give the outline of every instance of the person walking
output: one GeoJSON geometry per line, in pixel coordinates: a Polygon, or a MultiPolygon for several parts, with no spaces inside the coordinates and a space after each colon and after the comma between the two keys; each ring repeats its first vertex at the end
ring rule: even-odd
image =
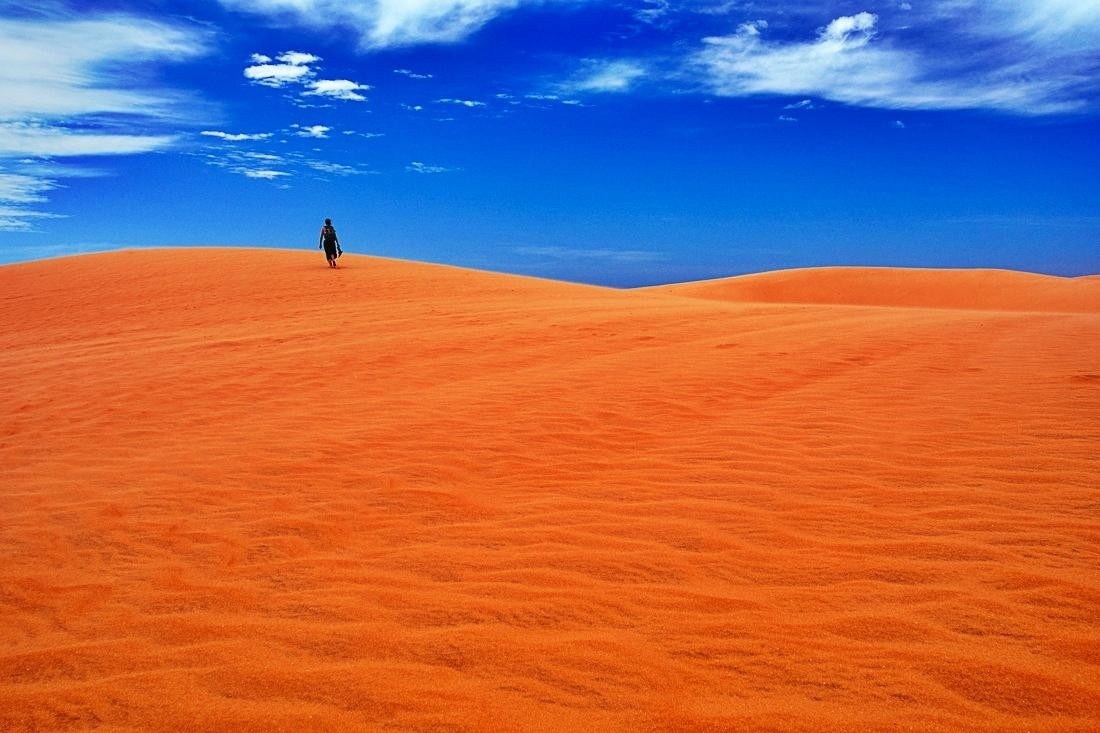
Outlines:
{"type": "Polygon", "coordinates": [[[325,222],[320,231],[319,248],[323,248],[330,268],[337,268],[337,260],[342,253],[336,231],[333,226],[330,218],[326,218],[325,222]]]}

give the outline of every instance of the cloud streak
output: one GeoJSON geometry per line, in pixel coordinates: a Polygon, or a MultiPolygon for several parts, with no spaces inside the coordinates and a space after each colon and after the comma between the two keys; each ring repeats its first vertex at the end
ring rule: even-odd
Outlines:
{"type": "MultiPolygon", "coordinates": [[[[179,137],[166,129],[195,123],[203,106],[180,92],[136,82],[154,64],[186,61],[207,53],[210,40],[206,32],[193,27],[118,14],[69,17],[56,13],[45,18],[0,18],[0,160],[32,156],[51,158],[138,154],[170,147],[179,137]]],[[[64,176],[67,170],[56,166],[51,174],[8,174],[0,188],[0,229],[30,231],[34,220],[55,216],[26,208],[25,203],[45,203],[45,192],[58,188],[55,178],[64,176]]]]}
{"type": "Polygon", "coordinates": [[[358,36],[361,49],[374,49],[430,43],[452,43],[463,40],[499,15],[524,5],[538,5],[537,0],[360,0],[354,3],[343,0],[221,0],[222,5],[232,10],[261,15],[313,28],[351,28],[358,36]]]}
{"type": "Polygon", "coordinates": [[[452,172],[458,169],[434,165],[426,164],[419,161],[412,161],[406,168],[407,172],[422,174],[438,174],[452,172]]]}
{"type": "Polygon", "coordinates": [[[136,87],[130,75],[134,68],[153,62],[177,62],[189,60],[208,52],[209,39],[206,33],[193,28],[120,15],[67,20],[37,20],[0,18],[0,120],[58,120],[87,115],[119,114],[138,115],[158,119],[178,119],[186,112],[180,94],[161,89],[136,87]]]}
{"type": "Polygon", "coordinates": [[[204,136],[213,137],[229,142],[254,141],[265,140],[272,137],[272,133],[256,133],[252,134],[242,133],[227,133],[222,131],[204,130],[200,134],[204,136]]]}
{"type": "Polygon", "coordinates": [[[688,69],[714,94],[731,97],[774,95],[820,98],[851,105],[892,109],[986,109],[1021,115],[1055,115],[1085,110],[1098,85],[1085,81],[1096,74],[1096,54],[1100,49],[1100,10],[1091,10],[1059,0],[1026,0],[1022,2],[962,0],[941,0],[889,24],[870,11],[835,17],[808,37],[796,38],[773,32],[766,19],[743,23],[730,35],[705,37],[702,48],[688,60],[688,69]]]}
{"type": "Polygon", "coordinates": [[[637,81],[646,75],[646,69],[640,62],[629,60],[603,60],[589,59],[584,62],[580,71],[570,80],[559,85],[558,89],[566,94],[589,93],[620,93],[629,91],[637,81]]]}

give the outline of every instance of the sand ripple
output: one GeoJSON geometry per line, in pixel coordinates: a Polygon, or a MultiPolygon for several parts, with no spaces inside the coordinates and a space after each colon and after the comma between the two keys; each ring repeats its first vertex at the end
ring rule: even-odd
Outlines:
{"type": "Polygon", "coordinates": [[[799,272],[796,292],[744,294],[744,282],[621,292],[351,255],[335,273],[312,253],[181,250],[118,253],[0,267],[0,729],[803,730],[1100,730],[1100,306],[1100,281],[1032,276],[888,271],[799,272]]]}

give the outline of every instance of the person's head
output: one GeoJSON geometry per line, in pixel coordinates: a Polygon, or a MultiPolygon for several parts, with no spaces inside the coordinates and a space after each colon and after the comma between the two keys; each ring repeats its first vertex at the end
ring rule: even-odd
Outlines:
{"type": "Polygon", "coordinates": [[[332,223],[330,218],[326,218],[325,221],[325,225],[327,226],[331,226],[332,223]]]}

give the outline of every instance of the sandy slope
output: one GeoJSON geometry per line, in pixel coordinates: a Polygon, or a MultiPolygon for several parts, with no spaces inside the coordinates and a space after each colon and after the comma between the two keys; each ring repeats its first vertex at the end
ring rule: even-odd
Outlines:
{"type": "Polygon", "coordinates": [[[833,268],[786,270],[739,277],[656,287],[649,290],[685,296],[736,302],[803,303],[846,305],[1057,312],[1100,312],[1100,292],[1094,276],[1069,279],[1000,270],[954,270],[839,267],[833,268]]]}
{"type": "Polygon", "coordinates": [[[333,273],[315,253],[185,250],[115,253],[0,267],[0,729],[119,729],[730,730],[1095,730],[1100,728],[1100,310],[1094,307],[1100,280],[1067,281],[1008,273],[802,272],[799,299],[867,303],[924,306],[905,308],[737,303],[685,297],[693,287],[625,292],[353,256],[333,273]],[[996,310],[963,310],[976,277],[991,294],[1034,288],[996,310]]]}

